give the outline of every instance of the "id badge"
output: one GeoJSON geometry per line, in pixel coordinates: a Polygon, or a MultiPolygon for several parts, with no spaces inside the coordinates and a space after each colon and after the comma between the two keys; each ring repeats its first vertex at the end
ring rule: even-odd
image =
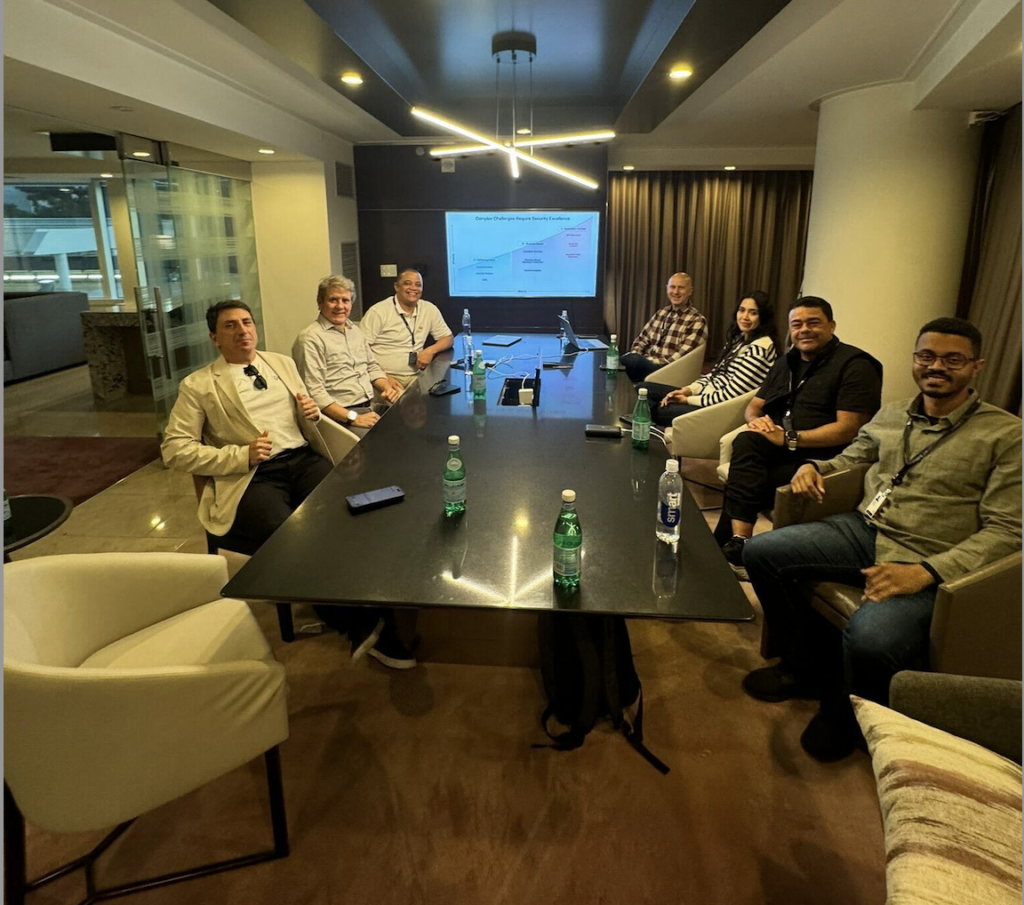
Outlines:
{"type": "Polygon", "coordinates": [[[414,351],[409,353],[408,362],[409,366],[413,368],[417,368],[418,358],[418,353],[414,351]]]}
{"type": "Polygon", "coordinates": [[[888,501],[893,489],[890,487],[879,491],[865,509],[864,512],[865,517],[873,520],[888,501]]]}

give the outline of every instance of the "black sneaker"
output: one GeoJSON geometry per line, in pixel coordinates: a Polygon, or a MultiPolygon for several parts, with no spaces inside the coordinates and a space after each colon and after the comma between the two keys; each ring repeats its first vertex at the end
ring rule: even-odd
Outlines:
{"type": "Polygon", "coordinates": [[[389,625],[381,632],[378,640],[366,653],[382,664],[394,669],[410,669],[415,667],[417,662],[414,656],[409,650],[399,639],[393,627],[389,625]]]}
{"type": "Polygon", "coordinates": [[[823,703],[819,711],[811,720],[800,737],[801,746],[812,757],[821,762],[834,762],[846,758],[864,741],[854,715],[844,713],[823,703]]]}
{"type": "Polygon", "coordinates": [[[744,677],[741,684],[746,693],[757,700],[775,703],[797,698],[807,698],[816,699],[821,697],[812,685],[780,663],[776,665],[753,670],[744,677]]]}
{"type": "Polygon", "coordinates": [[[742,554],[744,545],[748,539],[742,536],[734,535],[725,543],[721,549],[726,560],[734,572],[741,581],[749,581],[748,573],[743,564],[742,554]]]}

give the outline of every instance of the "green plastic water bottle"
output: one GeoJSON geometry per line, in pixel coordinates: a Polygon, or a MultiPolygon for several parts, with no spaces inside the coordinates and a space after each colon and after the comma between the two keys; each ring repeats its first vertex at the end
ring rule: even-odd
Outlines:
{"type": "Polygon", "coordinates": [[[611,334],[610,339],[609,346],[606,352],[606,357],[605,368],[610,371],[617,371],[619,367],[620,355],[617,345],[617,334],[611,334]]]}
{"type": "Polygon", "coordinates": [[[472,394],[474,400],[481,400],[486,399],[486,371],[482,357],[482,350],[475,350],[472,372],[472,394]]]}
{"type": "Polygon", "coordinates": [[[638,397],[632,416],[632,446],[637,449],[644,450],[648,449],[651,425],[651,414],[648,399],[648,389],[642,386],[638,391],[638,397]]]}
{"type": "Polygon", "coordinates": [[[562,492],[562,508],[553,531],[553,571],[555,585],[566,590],[575,590],[580,584],[582,544],[583,535],[575,505],[576,495],[574,490],[567,489],[562,492]]]}
{"type": "Polygon", "coordinates": [[[448,454],[443,474],[444,511],[446,516],[451,517],[465,512],[466,506],[466,471],[460,448],[460,439],[458,435],[449,435],[448,440],[448,454]]]}

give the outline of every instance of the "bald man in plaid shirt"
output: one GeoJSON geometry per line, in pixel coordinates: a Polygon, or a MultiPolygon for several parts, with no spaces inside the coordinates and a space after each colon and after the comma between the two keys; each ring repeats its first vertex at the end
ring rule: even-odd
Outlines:
{"type": "Polygon", "coordinates": [[[705,319],[689,302],[693,289],[692,277],[684,273],[676,273],[668,280],[666,293],[670,304],[658,310],[646,324],[632,345],[630,352],[622,356],[621,361],[630,379],[635,382],[642,381],[659,368],[681,357],[707,340],[707,325],[705,319]]]}

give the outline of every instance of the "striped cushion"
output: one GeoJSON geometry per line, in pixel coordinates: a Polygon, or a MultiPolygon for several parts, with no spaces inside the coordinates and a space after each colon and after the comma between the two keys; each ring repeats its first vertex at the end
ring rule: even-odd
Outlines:
{"type": "Polygon", "coordinates": [[[887,863],[887,905],[999,905],[1003,903],[1021,903],[1022,851],[1022,767],[980,746],[914,720],[878,704],[853,697],[854,709],[872,755],[884,825],[887,863]]]}

